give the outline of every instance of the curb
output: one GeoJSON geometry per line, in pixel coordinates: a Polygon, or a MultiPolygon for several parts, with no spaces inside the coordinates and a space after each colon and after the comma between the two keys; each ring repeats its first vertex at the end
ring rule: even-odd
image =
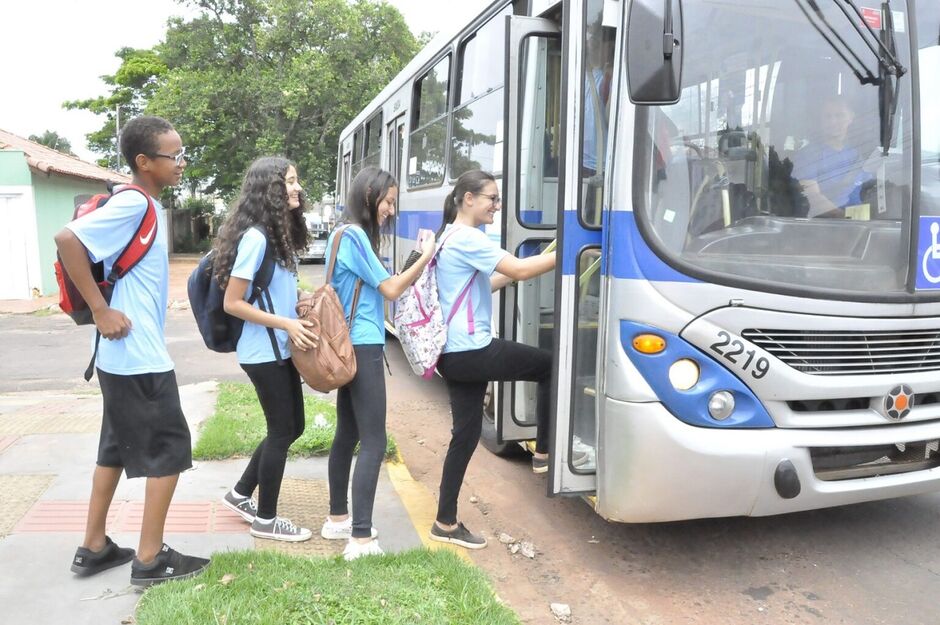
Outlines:
{"type": "Polygon", "coordinates": [[[399,449],[396,453],[395,458],[386,462],[386,466],[389,478],[407,511],[413,525],[425,548],[432,550],[447,550],[454,553],[470,564],[474,564],[465,549],[452,545],[430,540],[429,535],[429,529],[435,520],[437,508],[437,502],[428,489],[412,477],[403,459],[399,449]]]}

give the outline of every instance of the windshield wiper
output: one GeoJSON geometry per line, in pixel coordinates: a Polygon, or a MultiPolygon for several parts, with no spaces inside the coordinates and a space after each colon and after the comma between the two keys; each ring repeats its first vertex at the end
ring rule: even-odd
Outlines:
{"type": "Polygon", "coordinates": [[[817,20],[828,30],[828,34],[812,19],[800,0],[795,1],[817,31],[846,64],[862,84],[870,84],[879,86],[880,140],[884,155],[888,154],[893,136],[899,94],[898,81],[908,71],[898,60],[896,54],[896,41],[893,16],[890,5],[890,0],[883,0],[881,7],[882,18],[880,37],[869,25],[853,0],[833,0],[863,42],[877,59],[879,66],[878,77],[874,75],[864,62],[826,18],[816,0],[803,0],[812,8],[817,20]],[[835,37],[841,45],[841,49],[829,35],[835,37]],[[857,66],[847,57],[846,52],[852,57],[857,66]],[[846,7],[851,7],[853,13],[846,7]]]}
{"type": "Polygon", "coordinates": [[[865,42],[879,60],[879,77],[878,82],[879,96],[880,136],[883,155],[888,156],[894,135],[894,129],[899,97],[898,83],[907,70],[898,60],[896,55],[897,49],[893,13],[890,6],[890,0],[883,0],[881,7],[882,16],[880,34],[876,35],[872,28],[864,19],[859,9],[852,0],[843,0],[854,9],[856,15],[864,24],[869,34],[878,44],[879,50],[875,49],[864,35],[859,25],[843,6],[839,6],[865,42]]]}
{"type": "Polygon", "coordinates": [[[815,0],[794,0],[810,23],[855,75],[861,84],[877,84],[878,79],[865,64],[858,54],[853,50],[839,33],[828,21],[815,0]],[[804,7],[803,2],[809,5],[815,14],[818,21],[813,20],[806,8],[804,7]],[[855,64],[846,56],[846,52],[853,57],[855,64]],[[831,36],[835,37],[842,46],[837,45],[831,36]],[[828,34],[821,28],[820,23],[826,27],[828,34]]]}

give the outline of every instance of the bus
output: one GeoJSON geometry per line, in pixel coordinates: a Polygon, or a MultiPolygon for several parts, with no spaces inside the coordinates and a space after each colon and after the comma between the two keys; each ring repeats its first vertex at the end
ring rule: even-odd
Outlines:
{"type": "MultiPolygon", "coordinates": [[[[608,521],[639,522],[776,514],[932,492],[940,489],[940,85],[940,3],[909,0],[504,0],[455,3],[451,22],[345,128],[339,141],[336,197],[341,205],[352,177],[365,165],[379,165],[400,179],[400,212],[380,252],[392,272],[403,266],[420,228],[438,229],[443,201],[460,173],[476,167],[498,175],[504,209],[485,234],[519,255],[537,254],[555,241],[559,260],[556,272],[502,290],[494,302],[494,327],[502,337],[551,349],[555,357],[549,495],[581,495],[608,521]],[[573,466],[573,453],[587,453],[588,463],[573,466]]],[[[504,383],[493,387],[485,411],[483,445],[502,455],[535,435],[535,389],[532,383],[504,383]]]]}

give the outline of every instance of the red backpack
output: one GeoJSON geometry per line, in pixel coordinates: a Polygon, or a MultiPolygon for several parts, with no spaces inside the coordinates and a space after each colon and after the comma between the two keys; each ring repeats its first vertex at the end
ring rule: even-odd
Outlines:
{"type": "MultiPolygon", "coordinates": [[[[147,207],[141,222],[132,238],[113,264],[108,275],[104,276],[104,262],[90,263],[93,276],[106,301],[110,302],[113,288],[117,280],[125,276],[149,252],[156,238],[157,226],[157,217],[156,208],[149,194],[140,187],[133,185],[126,185],[116,191],[95,195],[77,207],[73,215],[73,221],[102,207],[116,194],[132,190],[143,194],[147,199],[147,207]]],[[[53,264],[59,289],[59,307],[79,325],[93,324],[93,316],[87,303],[65,270],[60,258],[57,254],[57,261],[53,264]]],[[[85,379],[89,381],[93,372],[100,333],[96,338],[95,351],[88,369],[85,374],[85,379]]]]}

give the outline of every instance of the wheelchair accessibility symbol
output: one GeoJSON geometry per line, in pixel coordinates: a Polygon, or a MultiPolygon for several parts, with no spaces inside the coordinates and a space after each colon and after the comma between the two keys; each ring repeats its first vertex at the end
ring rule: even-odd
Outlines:
{"type": "Polygon", "coordinates": [[[916,284],[916,289],[940,289],[940,218],[934,217],[921,217],[920,222],[918,248],[918,254],[920,261],[916,284]]]}

